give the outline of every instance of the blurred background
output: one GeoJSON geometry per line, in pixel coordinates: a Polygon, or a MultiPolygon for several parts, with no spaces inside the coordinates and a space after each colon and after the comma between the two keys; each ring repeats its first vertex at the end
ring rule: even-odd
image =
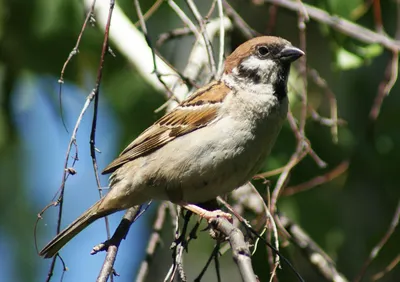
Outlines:
{"type": "MultiPolygon", "coordinates": [[[[67,148],[73,128],[87,96],[94,87],[103,38],[103,28],[96,22],[85,30],[79,50],[67,67],[61,97],[58,81],[62,67],[75,44],[87,11],[83,1],[47,0],[0,1],[0,251],[3,255],[0,265],[1,281],[45,281],[51,262],[38,257],[35,247],[35,238],[40,250],[55,234],[58,208],[50,208],[39,222],[35,236],[34,227],[39,212],[50,203],[60,187],[67,148]]],[[[369,114],[381,83],[388,79],[386,70],[393,54],[378,44],[367,45],[332,29],[326,25],[311,20],[306,24],[307,63],[310,68],[316,69],[336,96],[339,117],[347,122],[339,127],[338,142],[334,142],[329,128],[309,117],[305,131],[315,151],[329,166],[323,170],[311,158],[307,157],[294,168],[286,186],[298,185],[330,171],[344,161],[349,161],[348,169],[334,180],[297,194],[280,198],[278,208],[306,231],[337,264],[337,269],[350,280],[355,278],[372,249],[387,231],[399,201],[400,145],[400,90],[398,82],[385,99],[378,118],[372,122],[369,114]]],[[[96,145],[102,153],[96,154],[100,171],[134,138],[164,113],[154,111],[165,102],[165,96],[143,80],[134,64],[118,51],[117,43],[110,41],[116,57],[107,56],[101,83],[96,145]]],[[[99,199],[90,154],[89,139],[94,105],[85,114],[77,136],[79,159],[75,167],[77,173],[68,179],[66,186],[63,222],[64,227],[99,199]]],[[[341,0],[303,2],[393,38],[399,31],[399,1],[341,0]],[[377,20],[377,7],[381,9],[382,27],[377,20]]],[[[298,15],[292,11],[260,1],[228,1],[250,27],[262,34],[280,35],[299,47],[298,15]]],[[[61,253],[67,268],[62,281],[95,281],[103,261],[105,253],[90,256],[90,248],[106,239],[104,221],[99,220],[66,246],[61,253]]],[[[145,257],[145,250],[155,215],[157,202],[132,227],[118,254],[115,269],[120,276],[114,281],[134,281],[140,263],[145,257]]],[[[164,1],[147,22],[150,38],[155,42],[159,35],[185,25],[164,1]]],[[[213,243],[204,231],[191,247],[186,260],[188,280],[192,281],[200,272],[212,251],[213,243]]],[[[267,171],[285,166],[295,149],[296,141],[288,122],[283,129],[271,157],[262,170],[267,171]]],[[[182,72],[195,37],[189,36],[167,41],[158,51],[182,72]]],[[[172,261],[169,248],[172,238],[170,223],[167,219],[160,250],[155,256],[148,281],[162,281],[172,261]]],[[[367,270],[366,280],[389,265],[400,253],[400,232],[396,231],[367,270]]],[[[282,251],[307,281],[322,281],[296,247],[290,246],[282,251]]],[[[329,116],[329,101],[324,91],[309,78],[307,91],[310,105],[322,116],[329,116]]],[[[254,268],[261,281],[269,281],[265,248],[260,247],[253,259],[254,268]]],[[[241,281],[229,251],[222,258],[222,281],[241,281]]],[[[247,39],[234,27],[227,35],[226,54],[247,39]]],[[[116,2],[133,23],[138,20],[132,0],[120,0],[116,2]]],[[[296,118],[300,114],[301,102],[295,94],[291,94],[291,108],[296,118]]],[[[284,264],[278,275],[282,281],[296,281],[293,275],[284,264]]],[[[400,274],[398,266],[379,281],[398,281],[400,274]]],[[[204,16],[214,1],[195,1],[204,16]]],[[[51,281],[59,281],[63,273],[62,266],[58,261],[51,281]]],[[[119,213],[110,217],[112,233],[123,214],[119,213]]],[[[215,272],[210,268],[204,281],[216,281],[215,272]]],[[[139,1],[146,12],[156,1],[139,1]]],[[[255,180],[256,187],[265,195],[265,185],[255,180]]],[[[185,1],[175,1],[184,11],[188,11],[185,1]]],[[[101,176],[101,185],[107,188],[107,176],[101,176]]],[[[272,188],[278,178],[274,176],[270,178],[272,188]]]]}

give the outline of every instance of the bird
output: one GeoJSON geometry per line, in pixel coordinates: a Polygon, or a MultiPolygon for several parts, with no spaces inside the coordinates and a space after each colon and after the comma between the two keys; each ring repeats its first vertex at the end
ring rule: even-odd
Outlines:
{"type": "Polygon", "coordinates": [[[151,200],[166,200],[179,205],[207,219],[217,216],[217,212],[204,210],[196,205],[213,199],[219,196],[228,193],[248,182],[261,167],[271,150],[285,120],[288,110],[287,84],[291,64],[305,53],[283,38],[272,36],[260,36],[249,40],[240,45],[226,58],[223,73],[220,79],[213,81],[197,90],[170,112],[166,114],[142,133],[122,151],[120,155],[104,169],[103,174],[111,174],[109,181],[109,192],[51,240],[38,254],[48,259],[55,256],[66,243],[97,219],[151,200]]]}

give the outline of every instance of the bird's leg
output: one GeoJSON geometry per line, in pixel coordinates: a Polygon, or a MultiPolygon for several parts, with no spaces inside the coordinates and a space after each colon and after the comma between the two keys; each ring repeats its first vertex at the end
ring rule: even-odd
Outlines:
{"type": "Polygon", "coordinates": [[[205,219],[209,222],[212,219],[218,217],[222,217],[226,219],[230,222],[232,222],[232,215],[228,213],[224,212],[220,210],[209,211],[198,206],[193,204],[189,204],[185,202],[180,202],[179,205],[188,210],[196,214],[205,219]]]}

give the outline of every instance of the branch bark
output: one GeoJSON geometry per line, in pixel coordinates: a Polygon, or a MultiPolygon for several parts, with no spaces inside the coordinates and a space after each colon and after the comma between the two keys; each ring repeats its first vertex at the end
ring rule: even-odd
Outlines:
{"type": "Polygon", "coordinates": [[[300,12],[304,9],[307,13],[311,19],[325,24],[351,37],[369,44],[377,43],[382,45],[388,49],[394,51],[400,51],[400,42],[391,38],[386,35],[375,32],[335,15],[331,15],[324,11],[313,6],[308,5],[304,3],[300,4],[296,2],[289,0],[263,0],[267,3],[270,3],[296,12],[300,12]]]}
{"type": "Polygon", "coordinates": [[[226,236],[230,244],[232,251],[232,255],[234,260],[237,265],[242,278],[242,281],[247,282],[257,282],[258,280],[256,276],[252,267],[251,257],[251,253],[248,245],[245,241],[243,233],[237,228],[232,225],[229,221],[224,218],[213,218],[210,222],[212,228],[221,232],[226,236]]]}

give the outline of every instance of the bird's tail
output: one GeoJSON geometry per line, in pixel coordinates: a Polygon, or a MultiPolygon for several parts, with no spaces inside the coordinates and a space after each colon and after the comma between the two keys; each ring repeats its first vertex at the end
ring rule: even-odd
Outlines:
{"type": "Polygon", "coordinates": [[[66,244],[74,237],[84,229],[96,220],[100,218],[108,215],[117,211],[116,209],[110,209],[102,210],[100,207],[104,198],[97,202],[73,222],[69,226],[63,230],[42,249],[38,255],[43,256],[46,258],[50,258],[57,254],[62,247],[66,244]]]}

